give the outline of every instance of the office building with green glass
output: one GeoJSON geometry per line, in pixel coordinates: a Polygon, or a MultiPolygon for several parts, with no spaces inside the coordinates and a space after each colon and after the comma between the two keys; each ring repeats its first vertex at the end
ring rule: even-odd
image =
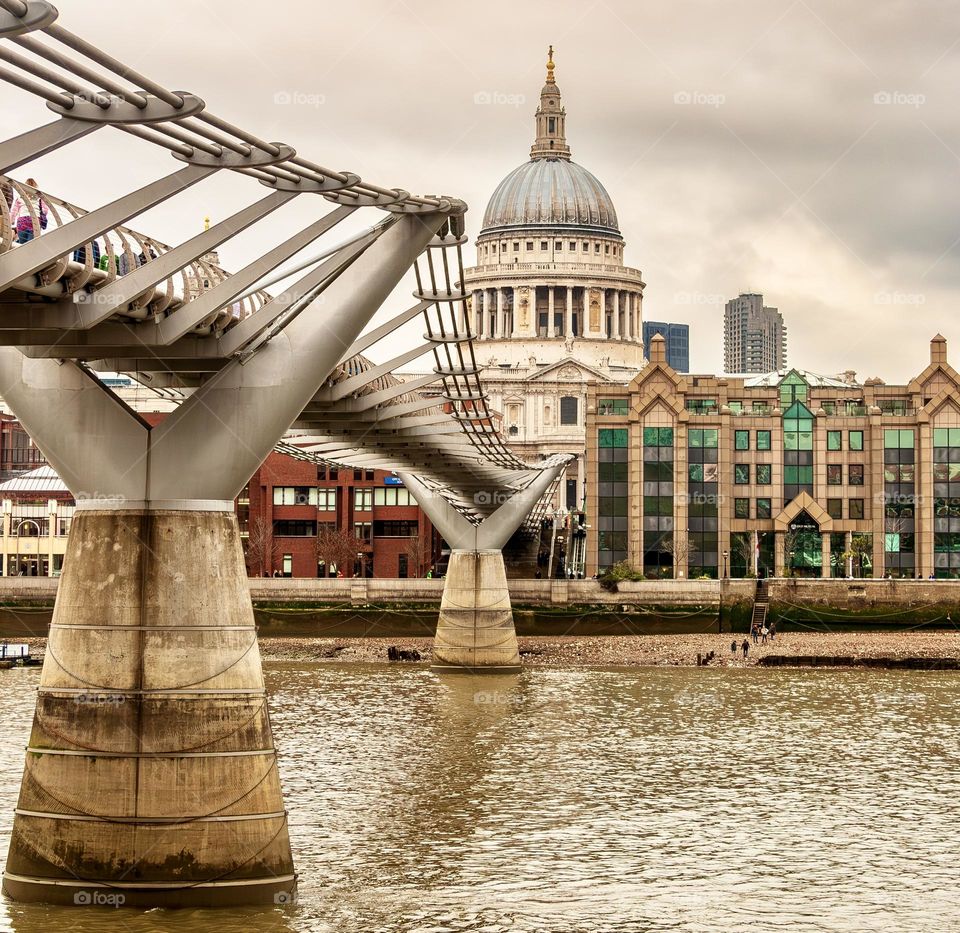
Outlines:
{"type": "Polygon", "coordinates": [[[948,364],[946,342],[939,334],[931,341],[929,365],[906,385],[889,385],[876,378],[859,383],[851,371],[830,377],[796,369],[747,376],[683,375],[667,364],[663,339],[655,336],[649,347],[650,363],[627,385],[592,384],[587,404],[587,571],[594,574],[624,561],[651,577],[714,578],[725,576],[914,577],[960,578],[960,375],[948,364]]]}

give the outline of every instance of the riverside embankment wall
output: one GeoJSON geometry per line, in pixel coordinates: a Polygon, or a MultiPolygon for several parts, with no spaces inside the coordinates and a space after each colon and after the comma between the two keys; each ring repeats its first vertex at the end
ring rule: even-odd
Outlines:
{"type": "MultiPolygon", "coordinates": [[[[620,583],[612,590],[593,580],[549,580],[513,579],[508,582],[519,634],[621,634],[639,631],[705,630],[714,624],[726,630],[744,630],[748,624],[756,585],[754,580],[637,581],[620,583]]],[[[249,586],[261,631],[272,634],[391,635],[432,633],[443,587],[442,579],[251,579],[249,586]]],[[[897,627],[928,622],[948,626],[960,618],[960,581],[769,579],[770,617],[783,625],[814,626],[897,627]]],[[[0,579],[0,637],[43,632],[56,594],[57,579],[16,577],[0,579]]]]}

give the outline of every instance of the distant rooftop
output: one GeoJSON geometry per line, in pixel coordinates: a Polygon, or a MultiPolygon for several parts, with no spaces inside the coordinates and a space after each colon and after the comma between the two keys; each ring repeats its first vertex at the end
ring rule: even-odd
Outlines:
{"type": "Polygon", "coordinates": [[[744,380],[745,387],[754,388],[777,387],[789,373],[796,372],[810,387],[833,388],[850,388],[859,387],[859,383],[855,379],[852,372],[849,380],[845,379],[843,374],[837,375],[823,375],[791,367],[762,374],[751,373],[735,374],[723,374],[725,376],[744,380]]]}
{"type": "Polygon", "coordinates": [[[63,481],[52,467],[45,465],[0,484],[0,495],[9,492],[70,493],[63,481]]]}

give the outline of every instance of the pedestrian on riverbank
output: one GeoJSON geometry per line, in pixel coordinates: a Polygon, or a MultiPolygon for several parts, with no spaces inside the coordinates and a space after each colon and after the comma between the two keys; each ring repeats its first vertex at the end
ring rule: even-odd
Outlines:
{"type": "Polygon", "coordinates": [[[769,633],[769,629],[765,623],[761,631],[761,643],[766,644],[769,633]]]}
{"type": "Polygon", "coordinates": [[[758,626],[754,623],[751,627],[751,634],[752,640],[755,644],[758,642],[759,638],[758,626]]]}
{"type": "Polygon", "coordinates": [[[776,633],[776,621],[771,621],[769,625],[769,636],[771,641],[773,641],[775,637],[776,633]]]}
{"type": "Polygon", "coordinates": [[[737,641],[734,639],[731,643],[731,652],[734,659],[736,658],[737,654],[737,647],[738,649],[737,641]]]}
{"type": "Polygon", "coordinates": [[[742,646],[743,658],[746,660],[748,656],[749,648],[749,643],[746,637],[743,641],[742,646]]]}

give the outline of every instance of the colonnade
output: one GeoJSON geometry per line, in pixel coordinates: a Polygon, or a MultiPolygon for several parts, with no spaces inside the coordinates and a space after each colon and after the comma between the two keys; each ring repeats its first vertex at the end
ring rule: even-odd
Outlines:
{"type": "MultiPolygon", "coordinates": [[[[563,285],[533,286],[520,285],[478,288],[471,291],[471,331],[479,339],[534,338],[565,338],[571,336],[598,339],[619,339],[640,341],[642,334],[641,294],[639,290],[602,287],[563,285]],[[546,289],[546,303],[537,297],[546,289]]],[[[465,311],[460,325],[466,326],[465,311]]]]}

